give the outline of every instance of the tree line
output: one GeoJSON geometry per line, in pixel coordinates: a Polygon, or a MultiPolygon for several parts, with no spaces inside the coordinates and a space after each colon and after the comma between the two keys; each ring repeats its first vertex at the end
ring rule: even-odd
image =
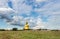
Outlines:
{"type": "MultiPolygon", "coordinates": [[[[9,31],[19,31],[18,28],[13,28],[9,31]]],[[[0,31],[8,31],[10,30],[0,29],[0,31]]],[[[49,29],[35,29],[38,30],[47,30],[49,29]]],[[[49,30],[51,31],[60,31],[60,30],[49,30]]],[[[32,30],[34,29],[30,29],[28,30],[32,30]]],[[[23,28],[23,30],[24,30],[24,29],[23,28]]]]}

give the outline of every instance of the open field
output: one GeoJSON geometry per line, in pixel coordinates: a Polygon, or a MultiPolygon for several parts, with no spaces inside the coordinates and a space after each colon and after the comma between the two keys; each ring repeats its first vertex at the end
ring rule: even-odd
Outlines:
{"type": "Polygon", "coordinates": [[[0,31],[0,39],[60,39],[60,31],[41,31],[35,30],[37,31],[30,30],[26,30],[24,31],[0,31]]]}

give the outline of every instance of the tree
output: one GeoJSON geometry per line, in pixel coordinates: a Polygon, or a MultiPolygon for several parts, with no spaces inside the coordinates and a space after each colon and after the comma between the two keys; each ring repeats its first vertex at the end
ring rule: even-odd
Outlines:
{"type": "Polygon", "coordinates": [[[0,29],[0,31],[5,31],[5,29],[0,29]]]}
{"type": "Polygon", "coordinates": [[[11,29],[14,31],[15,31],[19,30],[16,28],[11,29]]]}

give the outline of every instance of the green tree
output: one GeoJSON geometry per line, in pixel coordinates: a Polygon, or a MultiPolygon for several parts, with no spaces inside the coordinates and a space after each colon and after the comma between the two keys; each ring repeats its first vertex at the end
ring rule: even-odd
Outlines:
{"type": "Polygon", "coordinates": [[[19,30],[16,28],[11,29],[14,31],[15,31],[19,30]]]}

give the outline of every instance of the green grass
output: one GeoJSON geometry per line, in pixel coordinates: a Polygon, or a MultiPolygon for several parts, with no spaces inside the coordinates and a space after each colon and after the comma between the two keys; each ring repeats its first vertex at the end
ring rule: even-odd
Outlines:
{"type": "Polygon", "coordinates": [[[60,31],[41,31],[35,30],[37,31],[30,30],[26,30],[24,31],[0,31],[0,39],[60,39],[60,31]]]}

